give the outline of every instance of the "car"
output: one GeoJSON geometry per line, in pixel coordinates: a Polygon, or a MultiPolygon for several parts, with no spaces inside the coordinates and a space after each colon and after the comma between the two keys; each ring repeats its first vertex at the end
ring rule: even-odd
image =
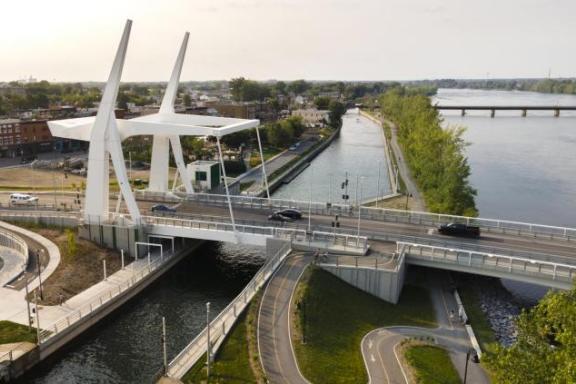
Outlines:
{"type": "Polygon", "coordinates": [[[151,211],[154,212],[164,212],[175,213],[176,211],[176,209],[172,207],[167,206],[162,204],[156,204],[151,207],[151,211]]]}
{"type": "Polygon", "coordinates": [[[439,233],[444,235],[466,237],[474,237],[476,238],[480,236],[480,228],[476,226],[472,226],[464,224],[456,223],[450,223],[442,225],[437,229],[439,233]]]}
{"type": "Polygon", "coordinates": [[[26,194],[18,193],[14,193],[9,196],[9,201],[11,205],[33,205],[38,204],[38,197],[33,196],[26,194]]]}
{"type": "Polygon", "coordinates": [[[268,216],[268,220],[274,221],[287,222],[293,221],[294,220],[289,217],[285,216],[279,213],[276,212],[268,216]]]}
{"type": "Polygon", "coordinates": [[[295,145],[293,145],[289,147],[290,152],[291,151],[295,151],[297,148],[297,146],[295,145]]]}
{"type": "Polygon", "coordinates": [[[290,208],[289,209],[285,209],[273,212],[275,213],[273,214],[279,214],[294,220],[297,220],[302,218],[302,214],[299,210],[290,208]]]}

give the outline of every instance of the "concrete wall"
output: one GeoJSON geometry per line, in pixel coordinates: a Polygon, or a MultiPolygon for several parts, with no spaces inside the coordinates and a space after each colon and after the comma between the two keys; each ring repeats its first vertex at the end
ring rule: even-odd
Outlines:
{"type": "Polygon", "coordinates": [[[68,217],[46,216],[24,216],[20,215],[16,212],[12,215],[8,213],[3,213],[0,219],[5,221],[18,222],[25,222],[60,227],[74,227],[78,226],[79,222],[78,218],[72,216],[68,217]]]}
{"type": "Polygon", "coordinates": [[[137,241],[144,241],[144,232],[139,226],[121,226],[109,225],[89,224],[79,227],[79,236],[84,239],[90,240],[101,246],[119,250],[124,249],[126,255],[135,256],[135,248],[134,243],[137,241]]]}
{"type": "Polygon", "coordinates": [[[20,357],[9,366],[9,376],[12,380],[18,377],[41,361],[45,359],[78,336],[124,304],[148,286],[191,252],[201,245],[204,241],[196,240],[188,240],[186,245],[173,257],[163,265],[145,278],[138,282],[129,289],[123,292],[94,311],[61,332],[44,343],[39,347],[20,357]]]}
{"type": "Polygon", "coordinates": [[[385,269],[377,269],[348,266],[340,266],[324,264],[318,266],[331,273],[350,284],[383,300],[389,302],[397,304],[404,282],[405,269],[404,262],[397,271],[385,269]]]}

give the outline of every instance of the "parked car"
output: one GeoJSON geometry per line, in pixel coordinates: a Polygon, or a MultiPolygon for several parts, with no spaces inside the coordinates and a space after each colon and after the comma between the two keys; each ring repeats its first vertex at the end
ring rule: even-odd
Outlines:
{"type": "Polygon", "coordinates": [[[276,212],[268,216],[268,220],[274,221],[287,222],[293,221],[294,220],[289,217],[285,216],[279,213],[276,212]]]}
{"type": "Polygon", "coordinates": [[[295,151],[297,148],[297,146],[295,145],[293,145],[289,147],[290,152],[291,151],[295,151]]]}
{"type": "Polygon", "coordinates": [[[162,204],[156,204],[151,207],[151,211],[154,212],[176,213],[176,209],[172,207],[167,206],[162,204]]]}
{"type": "Polygon", "coordinates": [[[302,218],[302,214],[299,210],[290,208],[289,209],[285,209],[273,212],[276,214],[279,214],[294,220],[297,220],[302,218]]]}
{"type": "Polygon", "coordinates": [[[471,226],[464,224],[452,223],[442,225],[437,229],[440,234],[452,236],[471,237],[476,238],[480,236],[480,228],[476,226],[471,226]]]}

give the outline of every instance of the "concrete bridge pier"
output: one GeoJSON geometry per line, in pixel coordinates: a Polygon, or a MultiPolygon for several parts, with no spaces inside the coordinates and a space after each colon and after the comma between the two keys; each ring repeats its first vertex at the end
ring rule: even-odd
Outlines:
{"type": "Polygon", "coordinates": [[[524,109],[522,111],[522,117],[526,117],[527,115],[527,111],[528,110],[524,109]]]}
{"type": "Polygon", "coordinates": [[[463,118],[466,114],[466,111],[467,110],[463,109],[461,111],[461,115],[463,118]]]}
{"type": "Polygon", "coordinates": [[[491,118],[494,118],[495,116],[495,109],[491,109],[491,118]]]}
{"type": "Polygon", "coordinates": [[[554,117],[559,117],[560,115],[560,109],[556,108],[554,111],[554,117]]]}
{"type": "Polygon", "coordinates": [[[126,256],[134,257],[136,254],[136,250],[134,243],[138,241],[147,241],[144,232],[140,226],[131,225],[93,224],[86,224],[79,227],[79,237],[92,241],[99,245],[117,250],[124,250],[126,256]]]}

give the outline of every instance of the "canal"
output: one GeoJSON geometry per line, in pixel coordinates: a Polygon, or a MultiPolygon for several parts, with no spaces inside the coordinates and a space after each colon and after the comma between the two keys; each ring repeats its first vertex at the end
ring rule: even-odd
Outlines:
{"type": "MultiPolygon", "coordinates": [[[[237,295],[263,262],[265,256],[262,249],[222,243],[208,242],[198,250],[185,259],[139,295],[52,358],[42,363],[20,381],[24,383],[48,384],[99,383],[147,383],[161,369],[162,361],[160,338],[162,316],[166,317],[169,360],[174,356],[205,327],[205,302],[211,302],[212,314],[217,314],[237,295]]],[[[312,199],[316,201],[329,201],[331,194],[333,202],[342,202],[341,184],[348,174],[349,182],[348,193],[353,203],[356,196],[356,180],[361,180],[357,198],[366,199],[389,193],[390,186],[387,177],[382,131],[379,126],[353,112],[344,116],[341,133],[327,149],[317,156],[309,167],[289,184],[282,186],[273,196],[309,200],[312,187],[312,199]],[[378,168],[380,168],[380,188],[378,188],[378,168]]]]}

